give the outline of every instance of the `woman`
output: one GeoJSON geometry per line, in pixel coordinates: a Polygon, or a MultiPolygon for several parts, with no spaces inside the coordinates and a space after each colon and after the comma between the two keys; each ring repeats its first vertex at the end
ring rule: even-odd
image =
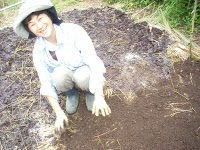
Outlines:
{"type": "Polygon", "coordinates": [[[85,91],[87,109],[97,116],[99,115],[99,111],[104,116],[109,115],[111,111],[104,98],[103,87],[105,80],[104,76],[105,70],[104,64],[96,54],[92,41],[84,29],[76,24],[68,23],[63,23],[57,16],[56,10],[50,0],[27,0],[22,5],[19,11],[19,13],[14,23],[13,29],[18,35],[24,38],[32,38],[36,37],[36,40],[33,51],[33,62],[38,74],[41,84],[40,93],[47,98],[56,114],[55,130],[59,132],[63,130],[65,125],[68,125],[68,119],[58,102],[58,94],[63,93],[66,97],[66,110],[68,114],[72,114],[76,112],[78,106],[79,96],[78,88],[85,91]]]}

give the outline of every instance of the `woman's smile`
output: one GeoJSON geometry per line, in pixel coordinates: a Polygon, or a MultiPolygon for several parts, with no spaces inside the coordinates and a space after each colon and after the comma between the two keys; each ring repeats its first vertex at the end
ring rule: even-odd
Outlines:
{"type": "Polygon", "coordinates": [[[46,27],[40,31],[40,33],[45,34],[47,31],[47,27],[46,27]]]}

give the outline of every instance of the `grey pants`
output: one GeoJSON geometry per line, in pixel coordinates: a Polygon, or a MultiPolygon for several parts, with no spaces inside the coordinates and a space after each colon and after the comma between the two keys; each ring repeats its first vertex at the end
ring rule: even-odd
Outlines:
{"type": "Polygon", "coordinates": [[[79,88],[85,91],[89,91],[89,85],[90,73],[91,75],[90,70],[88,66],[82,66],[76,70],[74,71],[72,71],[68,69],[64,66],[59,67],[55,68],[52,75],[52,79],[56,88],[59,94],[60,93],[65,92],[75,87],[79,88]]]}

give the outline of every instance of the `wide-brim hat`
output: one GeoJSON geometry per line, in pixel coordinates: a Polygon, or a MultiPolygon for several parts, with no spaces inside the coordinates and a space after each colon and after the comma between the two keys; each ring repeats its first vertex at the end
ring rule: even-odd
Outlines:
{"type": "Polygon", "coordinates": [[[62,20],[58,18],[57,13],[55,9],[55,8],[50,0],[26,0],[22,5],[20,9],[17,17],[14,21],[13,28],[14,32],[19,36],[25,38],[31,38],[36,37],[32,34],[31,34],[25,29],[23,24],[22,23],[24,19],[32,13],[35,12],[45,10],[49,13],[50,17],[51,15],[52,22],[58,25],[62,22],[62,20]]]}

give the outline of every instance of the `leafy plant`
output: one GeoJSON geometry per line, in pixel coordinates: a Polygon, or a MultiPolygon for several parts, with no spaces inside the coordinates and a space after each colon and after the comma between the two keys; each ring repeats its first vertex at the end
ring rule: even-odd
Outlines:
{"type": "MultiPolygon", "coordinates": [[[[153,3],[153,5],[151,5],[152,9],[158,8],[158,7],[162,9],[162,11],[172,27],[179,28],[181,28],[186,31],[190,31],[191,27],[192,18],[194,6],[194,0],[139,0],[141,1],[135,0],[104,0],[107,2],[112,3],[119,2],[125,4],[125,6],[130,7],[134,7],[138,8],[142,7],[147,6],[153,3]]],[[[197,6],[197,10],[195,20],[195,25],[194,27],[197,31],[200,30],[200,4],[198,5],[197,6]]]]}
{"type": "Polygon", "coordinates": [[[61,11],[65,8],[67,8],[65,7],[71,4],[77,3],[79,1],[77,0],[52,0],[52,2],[56,8],[56,9],[59,13],[61,11]]]}

